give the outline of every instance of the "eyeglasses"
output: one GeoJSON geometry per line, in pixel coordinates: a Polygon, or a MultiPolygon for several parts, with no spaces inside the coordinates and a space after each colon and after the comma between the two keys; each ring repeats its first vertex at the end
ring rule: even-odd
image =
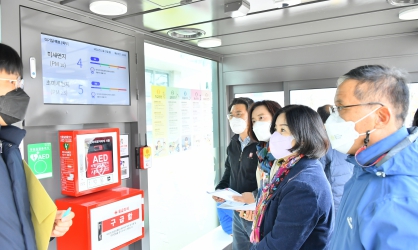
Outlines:
{"type": "Polygon", "coordinates": [[[234,115],[230,113],[231,114],[227,114],[226,116],[228,120],[230,120],[234,117],[239,118],[243,115],[242,113],[238,113],[234,115]]]}
{"type": "Polygon", "coordinates": [[[358,106],[374,105],[378,105],[385,106],[381,103],[377,102],[372,102],[368,103],[365,103],[352,105],[340,106],[335,106],[335,105],[331,107],[331,112],[334,113],[338,112],[346,108],[348,108],[358,106]]]}
{"type": "Polygon", "coordinates": [[[8,81],[12,84],[15,84],[16,87],[20,87],[24,85],[24,80],[20,77],[19,76],[16,80],[6,79],[0,78],[0,80],[7,81],[8,81]]]}

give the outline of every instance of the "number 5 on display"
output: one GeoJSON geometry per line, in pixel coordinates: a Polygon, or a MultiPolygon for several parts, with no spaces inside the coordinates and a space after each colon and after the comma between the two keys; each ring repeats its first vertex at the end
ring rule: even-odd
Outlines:
{"type": "Polygon", "coordinates": [[[81,66],[79,67],[82,68],[82,60],[80,58],[77,63],[77,65],[81,66]]]}
{"type": "Polygon", "coordinates": [[[82,87],[84,86],[81,85],[80,84],[78,89],[80,90],[78,91],[80,95],[84,93],[82,92],[84,92],[82,87]]]}

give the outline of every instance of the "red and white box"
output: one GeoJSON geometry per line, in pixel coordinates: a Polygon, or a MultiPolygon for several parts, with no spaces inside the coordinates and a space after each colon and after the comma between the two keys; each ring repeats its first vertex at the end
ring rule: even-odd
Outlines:
{"type": "Polygon", "coordinates": [[[56,200],[56,204],[59,210],[66,210],[69,206],[76,215],[73,220],[73,224],[69,231],[62,237],[57,238],[57,250],[101,250],[120,249],[133,243],[143,238],[145,233],[144,224],[144,194],[142,190],[119,187],[80,197],[70,197],[56,200]]]}
{"type": "Polygon", "coordinates": [[[120,157],[119,137],[120,137],[119,129],[115,128],[108,128],[104,129],[82,130],[59,131],[60,156],[61,172],[61,186],[62,194],[76,197],[114,187],[120,186],[121,182],[121,173],[119,161],[120,157]]]}

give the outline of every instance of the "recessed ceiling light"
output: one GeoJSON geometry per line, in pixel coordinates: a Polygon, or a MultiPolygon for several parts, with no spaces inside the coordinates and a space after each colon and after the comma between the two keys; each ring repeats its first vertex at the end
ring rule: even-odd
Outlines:
{"type": "Polygon", "coordinates": [[[409,5],[418,4],[418,0],[387,0],[388,2],[389,3],[396,6],[405,6],[409,5]]]}
{"type": "Polygon", "coordinates": [[[127,11],[127,7],[126,3],[121,1],[115,0],[101,0],[99,1],[95,1],[91,3],[89,7],[91,11],[97,14],[101,15],[105,15],[112,16],[125,14],[127,11]]]}
{"type": "Polygon", "coordinates": [[[167,34],[172,37],[178,39],[191,39],[200,37],[206,34],[204,30],[193,28],[176,28],[178,29],[173,29],[168,31],[167,34]]]}
{"type": "Polygon", "coordinates": [[[289,6],[301,4],[302,1],[300,0],[273,0],[274,4],[276,8],[280,8],[289,6]]]}
{"type": "Polygon", "coordinates": [[[230,3],[226,3],[224,6],[224,12],[229,14],[230,16],[234,18],[243,16],[247,15],[250,10],[250,3],[246,0],[242,0],[234,2],[230,3]]]}
{"type": "Polygon", "coordinates": [[[197,44],[199,47],[208,48],[217,47],[222,45],[222,42],[220,38],[216,38],[212,37],[214,38],[207,38],[199,40],[197,44]]]}
{"type": "Polygon", "coordinates": [[[415,6],[413,7],[401,10],[399,14],[399,19],[404,20],[411,20],[418,19],[418,6],[415,6]]]}

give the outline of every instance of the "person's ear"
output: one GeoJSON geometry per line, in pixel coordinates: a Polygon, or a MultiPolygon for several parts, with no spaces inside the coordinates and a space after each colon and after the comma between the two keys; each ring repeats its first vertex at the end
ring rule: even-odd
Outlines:
{"type": "Polygon", "coordinates": [[[377,129],[385,128],[390,121],[392,116],[394,116],[394,114],[392,114],[390,109],[388,107],[384,106],[382,107],[376,111],[377,116],[376,114],[375,127],[377,129]]]}

